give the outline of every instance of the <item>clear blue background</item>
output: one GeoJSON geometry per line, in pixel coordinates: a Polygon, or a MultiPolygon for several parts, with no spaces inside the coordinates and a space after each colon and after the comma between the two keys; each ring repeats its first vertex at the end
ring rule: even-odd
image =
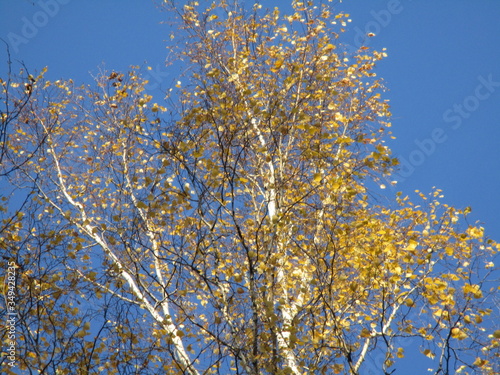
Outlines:
{"type": "MultiPolygon", "coordinates": [[[[500,241],[500,0],[420,0],[346,0],[335,5],[337,11],[350,14],[349,31],[340,39],[345,43],[357,48],[364,33],[374,32],[376,36],[365,40],[374,49],[387,48],[388,56],[376,69],[379,76],[385,79],[393,114],[393,131],[397,139],[388,143],[395,155],[407,161],[413,160],[413,171],[394,176],[399,182],[395,189],[411,195],[416,188],[428,193],[434,186],[443,190],[446,203],[462,208],[468,206],[473,208],[472,219],[481,221],[490,237],[500,241]],[[446,112],[463,103],[474,108],[455,130],[444,118],[446,112]],[[491,93],[482,88],[481,94],[490,93],[488,98],[474,99],[481,77],[498,83],[491,93]],[[430,146],[428,141],[438,127],[446,141],[430,146]],[[419,147],[418,142],[428,144],[428,156],[419,147]]],[[[168,18],[150,0],[39,0],[0,0],[0,37],[7,41],[16,36],[25,38],[26,43],[11,46],[12,59],[23,61],[32,72],[49,66],[48,79],[71,78],[77,83],[89,82],[101,65],[110,70],[126,71],[130,65],[140,65],[143,73],[149,76],[151,93],[161,96],[159,89],[169,89],[179,72],[165,66],[166,42],[169,38],[169,25],[160,23],[168,18]],[[27,22],[35,23],[35,32],[26,28],[27,22]]],[[[424,373],[430,363],[424,360],[413,364],[412,373],[424,373]]],[[[6,68],[5,47],[0,46],[0,73],[4,75],[6,68]]],[[[263,7],[288,6],[288,2],[262,0],[263,7]]]]}

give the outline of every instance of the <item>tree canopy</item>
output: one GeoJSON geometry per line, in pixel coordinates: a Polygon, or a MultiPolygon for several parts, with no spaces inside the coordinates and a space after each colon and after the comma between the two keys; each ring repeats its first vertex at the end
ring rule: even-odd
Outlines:
{"type": "MultiPolygon", "coordinates": [[[[387,180],[398,163],[384,142],[390,135],[390,112],[383,85],[375,73],[376,64],[386,53],[362,46],[353,54],[341,44],[349,14],[337,14],[324,3],[292,1],[291,12],[223,0],[206,6],[193,2],[183,6],[169,1],[162,5],[178,17],[171,52],[189,68],[163,102],[153,98],[136,68],[129,72],[103,71],[92,85],[79,85],[70,80],[48,81],[43,73],[31,76],[25,68],[2,79],[1,175],[4,187],[0,241],[2,270],[16,263],[17,367],[30,373],[65,374],[337,374],[392,373],[407,356],[433,358],[433,374],[473,373],[498,374],[500,331],[493,325],[499,309],[490,298],[498,289],[493,259],[500,246],[485,236],[483,227],[467,222],[468,209],[458,209],[441,202],[441,190],[421,194],[417,203],[400,193],[390,199],[374,192],[372,187],[387,180]],[[420,353],[404,351],[410,341],[420,353]]],[[[2,357],[7,373],[15,372],[2,357]]]]}

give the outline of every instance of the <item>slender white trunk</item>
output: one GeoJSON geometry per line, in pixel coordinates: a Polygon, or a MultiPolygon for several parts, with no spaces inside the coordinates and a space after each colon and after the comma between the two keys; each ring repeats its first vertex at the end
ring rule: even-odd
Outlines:
{"type": "MultiPolygon", "coordinates": [[[[276,283],[282,290],[280,295],[274,297],[274,306],[278,305],[282,316],[282,326],[277,335],[278,348],[286,364],[294,374],[298,375],[302,372],[300,372],[295,353],[291,346],[291,328],[293,324],[293,319],[297,311],[296,303],[290,301],[287,287],[285,271],[283,266],[279,265],[276,276],[276,283]],[[287,302],[283,304],[277,303],[280,298],[287,302]]],[[[267,161],[267,171],[263,170],[263,176],[268,175],[265,188],[268,214],[271,225],[275,225],[278,218],[278,207],[276,187],[276,177],[273,161],[270,155],[264,155],[267,161]]],[[[263,149],[267,151],[267,145],[264,137],[259,128],[257,119],[253,118],[252,124],[259,138],[260,143],[263,149]]],[[[281,241],[278,239],[276,253],[283,253],[283,247],[281,241]]],[[[285,253],[282,260],[286,261],[285,253]]],[[[278,238],[281,236],[276,232],[278,238]]]]}

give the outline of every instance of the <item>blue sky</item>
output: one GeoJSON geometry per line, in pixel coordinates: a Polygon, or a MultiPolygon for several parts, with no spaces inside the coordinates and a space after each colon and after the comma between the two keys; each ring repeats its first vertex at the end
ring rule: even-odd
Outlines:
{"type": "MultiPolygon", "coordinates": [[[[360,45],[361,35],[372,31],[377,37],[367,39],[369,46],[376,49],[387,48],[388,57],[375,69],[389,89],[385,95],[392,105],[394,141],[388,142],[395,155],[401,158],[403,170],[393,178],[399,181],[395,189],[410,195],[416,188],[428,193],[434,186],[443,190],[445,202],[458,207],[472,206],[472,219],[482,221],[488,235],[500,241],[500,1],[494,0],[420,0],[345,0],[335,8],[350,14],[352,21],[342,41],[355,47],[360,45]]],[[[169,87],[176,78],[176,72],[164,66],[169,27],[160,23],[167,18],[150,0],[88,0],[0,0],[0,37],[9,42],[13,59],[22,61],[33,71],[49,66],[48,79],[71,78],[77,83],[90,82],[92,72],[97,73],[99,65],[111,70],[127,70],[130,65],[140,65],[149,77],[151,90],[169,87]],[[152,72],[145,69],[146,65],[153,67],[152,72]]],[[[5,72],[6,54],[3,45],[0,49],[0,74],[5,72]]],[[[273,7],[288,2],[262,1],[263,6],[273,7]]]]}

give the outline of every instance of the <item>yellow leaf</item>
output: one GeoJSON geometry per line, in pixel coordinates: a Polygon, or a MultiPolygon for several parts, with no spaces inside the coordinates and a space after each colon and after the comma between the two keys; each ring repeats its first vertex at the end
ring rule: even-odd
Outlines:
{"type": "Polygon", "coordinates": [[[488,361],[484,359],[482,359],[478,357],[477,357],[473,364],[475,366],[482,367],[488,363],[488,361]]]}
{"type": "Polygon", "coordinates": [[[470,227],[469,229],[468,227],[467,233],[473,238],[479,238],[483,237],[484,233],[484,228],[480,227],[470,227]]]}
{"type": "Polygon", "coordinates": [[[321,173],[315,173],[313,177],[313,182],[316,183],[320,183],[322,179],[322,177],[321,173]]]}
{"type": "Polygon", "coordinates": [[[365,329],[364,327],[360,333],[360,337],[367,338],[371,336],[371,335],[370,331],[366,328],[365,329]]]}
{"type": "Polygon", "coordinates": [[[483,295],[481,290],[480,289],[479,285],[471,284],[467,284],[463,286],[463,292],[465,295],[472,294],[474,298],[478,299],[482,298],[483,295]]]}
{"type": "Polygon", "coordinates": [[[407,245],[406,250],[410,251],[415,250],[415,248],[419,245],[417,244],[419,243],[414,240],[409,240],[407,245]]]}
{"type": "Polygon", "coordinates": [[[144,202],[140,201],[137,203],[137,207],[141,209],[146,209],[148,207],[144,202]]]}
{"type": "Polygon", "coordinates": [[[273,73],[277,73],[283,65],[284,61],[283,59],[280,59],[275,62],[273,67],[270,69],[273,73]]]}
{"type": "Polygon", "coordinates": [[[406,306],[410,307],[414,306],[414,302],[411,298],[407,298],[405,301],[406,306]]]}
{"type": "Polygon", "coordinates": [[[402,348],[398,348],[397,354],[396,354],[398,358],[404,358],[404,349],[402,348]]]}
{"type": "Polygon", "coordinates": [[[429,349],[425,349],[423,352],[423,354],[432,359],[436,358],[435,357],[435,354],[429,349]]]}
{"type": "Polygon", "coordinates": [[[461,328],[455,327],[451,329],[451,336],[456,339],[461,340],[467,338],[467,334],[460,329],[461,328]]]}

